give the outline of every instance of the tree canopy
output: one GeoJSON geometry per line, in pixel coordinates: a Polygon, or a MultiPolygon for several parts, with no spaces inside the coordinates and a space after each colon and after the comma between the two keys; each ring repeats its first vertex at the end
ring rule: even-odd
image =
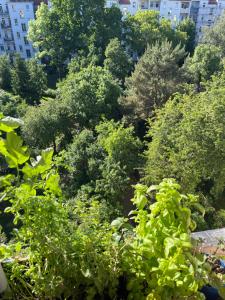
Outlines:
{"type": "Polygon", "coordinates": [[[149,182],[158,182],[164,177],[174,177],[178,179],[184,189],[191,192],[200,190],[201,192],[205,193],[203,186],[207,186],[208,195],[212,196],[219,202],[224,191],[225,185],[223,173],[225,168],[224,161],[224,121],[224,85],[219,88],[217,78],[213,83],[207,87],[205,91],[198,94],[183,95],[178,95],[166,103],[165,107],[158,111],[156,120],[152,122],[149,134],[153,140],[149,144],[147,155],[146,177],[149,182]]]}
{"type": "Polygon", "coordinates": [[[132,66],[132,62],[126,51],[122,46],[120,42],[117,38],[111,40],[106,49],[105,54],[104,66],[110,73],[114,75],[114,77],[124,82],[125,77],[127,77],[131,70],[132,66]]]}
{"type": "Polygon", "coordinates": [[[162,43],[157,42],[156,44],[147,48],[146,51],[137,64],[131,77],[127,79],[126,85],[125,96],[122,97],[121,102],[127,115],[131,114],[131,116],[137,119],[145,119],[150,116],[155,108],[160,106],[175,92],[179,90],[179,85],[182,81],[183,72],[178,63],[184,58],[185,54],[184,48],[181,48],[179,45],[173,48],[172,43],[164,40],[162,43]]]}
{"type": "Polygon", "coordinates": [[[201,42],[215,46],[219,47],[224,58],[225,56],[225,11],[216,21],[214,25],[209,28],[205,28],[203,34],[201,42]]]}

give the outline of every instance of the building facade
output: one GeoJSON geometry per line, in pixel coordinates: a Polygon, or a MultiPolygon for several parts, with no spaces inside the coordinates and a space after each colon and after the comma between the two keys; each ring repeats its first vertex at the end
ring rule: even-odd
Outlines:
{"type": "MultiPolygon", "coordinates": [[[[186,18],[189,17],[193,19],[196,25],[196,40],[200,39],[205,26],[206,27],[213,25],[216,19],[222,14],[225,9],[225,0],[106,0],[106,7],[111,7],[114,5],[120,8],[124,16],[129,14],[134,15],[139,10],[151,10],[158,11],[161,18],[169,19],[174,27],[181,21],[186,18]]],[[[51,5],[50,1],[46,0],[0,0],[0,55],[5,54],[12,56],[16,53],[20,54],[22,58],[27,59],[34,57],[36,51],[28,40],[27,36],[29,21],[35,18],[35,13],[41,2],[51,5]]]]}
{"type": "Polygon", "coordinates": [[[218,17],[224,12],[225,8],[225,0],[116,0],[112,1],[107,1],[107,7],[112,7],[110,6],[115,5],[119,7],[124,15],[130,14],[133,15],[139,10],[154,10],[159,12],[159,17],[169,19],[174,27],[182,20],[188,17],[192,18],[196,25],[196,40],[200,40],[203,30],[204,32],[204,27],[208,27],[213,25],[218,17]]]}
{"type": "Polygon", "coordinates": [[[36,51],[28,40],[27,36],[29,21],[35,18],[35,12],[41,2],[49,3],[46,1],[36,0],[30,1],[32,0],[11,0],[0,0],[0,55],[7,54],[12,57],[15,53],[19,53],[23,59],[28,59],[34,57],[36,51]]]}

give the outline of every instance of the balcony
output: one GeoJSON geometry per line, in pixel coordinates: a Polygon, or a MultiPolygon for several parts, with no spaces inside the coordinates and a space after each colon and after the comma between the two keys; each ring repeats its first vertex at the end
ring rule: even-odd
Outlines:
{"type": "Polygon", "coordinates": [[[1,23],[1,28],[4,29],[10,29],[11,28],[11,24],[1,23]]]}
{"type": "Polygon", "coordinates": [[[189,6],[188,8],[181,8],[180,11],[181,14],[188,14],[190,9],[189,10],[189,6]]]}
{"type": "Polygon", "coordinates": [[[4,37],[4,41],[7,42],[13,42],[14,41],[13,37],[4,37]]]}
{"type": "Polygon", "coordinates": [[[7,10],[2,11],[4,10],[0,10],[0,16],[4,16],[9,14],[9,11],[7,10]]]}

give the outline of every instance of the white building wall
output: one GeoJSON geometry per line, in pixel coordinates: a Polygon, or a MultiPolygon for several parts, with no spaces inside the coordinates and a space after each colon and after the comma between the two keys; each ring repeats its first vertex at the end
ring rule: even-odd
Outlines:
{"type": "Polygon", "coordinates": [[[11,22],[12,30],[14,38],[15,46],[15,50],[20,54],[22,58],[27,59],[31,58],[35,55],[35,51],[31,44],[28,40],[27,35],[29,23],[30,20],[34,19],[34,5],[33,1],[27,2],[16,2],[10,1],[8,4],[9,11],[11,22]]]}
{"type": "Polygon", "coordinates": [[[190,7],[191,2],[189,1],[180,1],[166,0],[162,0],[160,6],[160,17],[163,18],[170,20],[172,24],[172,26],[176,26],[179,22],[186,18],[190,15],[190,7]]]}
{"type": "Polygon", "coordinates": [[[8,1],[4,0],[1,0],[0,3],[0,55],[5,54],[13,54],[14,50],[15,52],[15,47],[14,43],[13,34],[11,28],[11,22],[8,7],[8,1]]]}
{"type": "Polygon", "coordinates": [[[199,10],[197,18],[196,27],[196,36],[197,40],[200,40],[204,31],[204,29],[213,25],[220,15],[224,12],[225,8],[225,0],[212,1],[208,0],[209,1],[204,0],[200,0],[199,3],[199,10]]]}

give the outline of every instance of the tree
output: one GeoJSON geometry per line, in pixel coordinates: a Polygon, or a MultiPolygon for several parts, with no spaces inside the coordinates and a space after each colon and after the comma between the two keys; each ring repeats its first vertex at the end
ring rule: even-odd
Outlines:
{"type": "Polygon", "coordinates": [[[202,38],[201,42],[202,42],[206,44],[211,44],[211,45],[219,47],[224,58],[225,54],[225,11],[218,19],[215,23],[214,25],[209,28],[205,29],[202,38]]]}
{"type": "Polygon", "coordinates": [[[7,116],[18,117],[22,117],[25,113],[27,108],[27,104],[26,104],[24,99],[23,99],[19,96],[12,95],[12,94],[3,90],[0,90],[0,110],[3,114],[7,116]]]}
{"type": "Polygon", "coordinates": [[[189,18],[186,18],[180,22],[177,27],[177,29],[178,31],[186,33],[185,50],[192,55],[194,51],[195,47],[195,39],[196,31],[195,24],[193,20],[189,18]]]}
{"type": "Polygon", "coordinates": [[[44,93],[47,88],[47,78],[46,74],[43,69],[43,66],[34,59],[29,59],[31,60],[27,61],[27,66],[29,74],[29,82],[27,83],[29,86],[30,93],[29,98],[29,102],[31,103],[36,101],[37,102],[39,101],[44,94],[44,93]]]}
{"type": "Polygon", "coordinates": [[[134,129],[132,126],[125,128],[124,124],[116,123],[113,121],[109,121],[107,122],[103,122],[96,126],[96,130],[98,134],[98,141],[101,146],[106,152],[109,157],[114,161],[119,163],[126,171],[129,176],[131,176],[136,168],[141,165],[141,160],[139,154],[141,147],[141,143],[139,139],[134,135],[134,129]]]}
{"type": "Polygon", "coordinates": [[[18,55],[16,55],[13,66],[12,71],[12,83],[11,81],[13,93],[16,95],[18,95],[25,99],[30,95],[29,79],[30,79],[29,73],[26,62],[18,55]]]}
{"type": "Polygon", "coordinates": [[[134,172],[141,166],[142,161],[139,155],[142,145],[139,139],[135,137],[133,127],[125,128],[123,124],[112,121],[105,121],[96,126],[95,131],[97,134],[96,136],[93,131],[85,129],[74,135],[72,143],[68,146],[66,150],[61,153],[58,160],[60,166],[65,170],[63,180],[63,186],[69,195],[77,195],[78,199],[81,194],[83,198],[86,193],[86,199],[93,197],[106,200],[112,207],[126,196],[126,191],[129,190],[129,184],[137,179],[134,172]]]}
{"type": "Polygon", "coordinates": [[[58,87],[60,100],[64,106],[69,108],[70,112],[70,118],[76,127],[81,128],[93,128],[99,121],[102,117],[111,118],[118,118],[118,98],[120,95],[121,90],[118,84],[110,73],[102,67],[90,66],[77,73],[71,73],[58,87]]]}
{"type": "Polygon", "coordinates": [[[118,79],[122,82],[124,82],[125,77],[129,74],[131,70],[132,64],[131,60],[126,52],[121,45],[118,39],[116,38],[111,40],[106,49],[105,54],[104,66],[110,73],[114,75],[114,77],[118,79]]]}
{"type": "Polygon", "coordinates": [[[35,147],[41,149],[52,146],[53,146],[56,153],[57,149],[57,137],[61,135],[61,139],[66,136],[67,132],[70,130],[68,114],[65,108],[61,106],[60,102],[55,99],[48,98],[42,100],[39,106],[29,106],[23,119],[25,124],[22,127],[22,132],[24,137],[26,141],[30,146],[35,147]]]}
{"type": "Polygon", "coordinates": [[[122,39],[122,35],[124,23],[122,14],[121,9],[115,6],[110,7],[112,8],[105,8],[104,13],[104,17],[102,26],[98,26],[100,27],[100,31],[98,35],[100,42],[96,43],[96,47],[102,49],[102,53],[104,57],[104,52],[111,39],[117,38],[120,42],[122,39]]]}
{"type": "Polygon", "coordinates": [[[128,16],[125,21],[125,31],[124,29],[125,39],[126,43],[131,52],[136,52],[139,56],[143,54],[148,45],[153,45],[157,41],[161,42],[166,39],[172,42],[174,46],[180,43],[184,44],[186,40],[187,36],[187,32],[182,32],[176,29],[173,29],[169,20],[162,19],[160,20],[158,12],[149,10],[147,11],[141,11],[137,12],[134,16],[128,16]]]}
{"type": "Polygon", "coordinates": [[[209,80],[213,74],[222,71],[223,67],[221,56],[221,53],[219,48],[213,45],[207,44],[200,44],[195,49],[193,57],[189,57],[186,62],[186,66],[185,66],[189,74],[189,77],[193,79],[196,84],[197,84],[198,90],[200,90],[200,83],[203,81],[209,80]]]}
{"type": "Polygon", "coordinates": [[[28,104],[33,104],[34,102],[38,102],[43,95],[47,87],[47,78],[42,66],[34,58],[28,61],[24,61],[18,54],[15,59],[12,71],[12,88],[15,95],[18,95],[27,100],[28,104]]]}
{"type": "Polygon", "coordinates": [[[158,42],[154,45],[148,47],[146,51],[137,64],[131,77],[127,79],[126,86],[125,96],[121,99],[121,103],[123,106],[126,114],[131,114],[132,118],[137,119],[146,119],[151,115],[155,107],[159,107],[175,92],[179,91],[179,85],[182,81],[182,70],[179,66],[179,62],[185,57],[185,50],[179,46],[173,47],[171,42],[165,41],[160,44],[158,42]]]}
{"type": "Polygon", "coordinates": [[[195,192],[197,191],[210,198],[213,198],[217,207],[219,206],[225,189],[225,183],[223,173],[225,168],[224,155],[224,146],[225,132],[224,123],[225,113],[224,74],[223,76],[223,86],[220,78],[215,80],[207,87],[205,91],[198,94],[179,95],[166,103],[165,107],[158,111],[155,121],[151,121],[151,127],[149,133],[152,140],[149,144],[147,153],[146,178],[147,182],[160,182],[162,178],[169,177],[173,177],[180,181],[183,191],[195,192]]]}
{"type": "Polygon", "coordinates": [[[0,58],[0,88],[7,91],[11,90],[11,65],[9,59],[9,57],[5,55],[2,55],[0,58]]]}
{"type": "Polygon", "coordinates": [[[41,4],[36,14],[36,20],[31,21],[29,28],[29,36],[35,47],[40,48],[39,57],[49,56],[53,65],[57,66],[59,72],[59,76],[63,68],[63,65],[67,59],[69,59],[72,54],[76,54],[78,50],[87,48],[90,44],[90,39],[98,40],[96,36],[99,30],[99,27],[103,26],[104,14],[104,8],[105,0],[80,0],[76,1],[70,0],[53,0],[51,9],[49,10],[46,4],[41,4]]]}

